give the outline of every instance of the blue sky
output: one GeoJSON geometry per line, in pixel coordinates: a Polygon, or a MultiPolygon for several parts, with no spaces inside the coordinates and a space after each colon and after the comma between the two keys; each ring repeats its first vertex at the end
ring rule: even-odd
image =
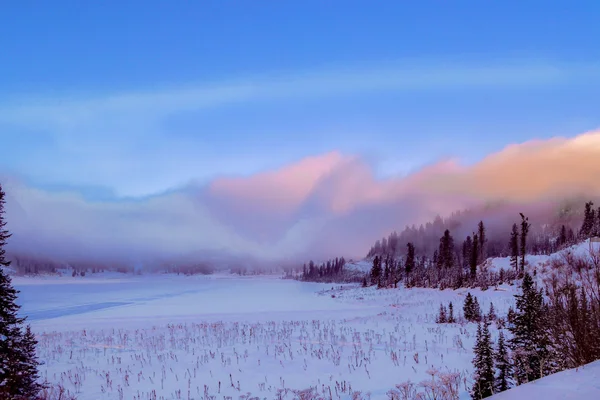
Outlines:
{"type": "Polygon", "coordinates": [[[54,190],[69,188],[94,199],[148,196],[185,185],[190,181],[205,182],[222,175],[247,175],[280,167],[302,158],[334,150],[361,155],[375,166],[379,177],[406,173],[444,157],[456,157],[469,164],[512,143],[558,135],[573,136],[600,126],[600,45],[599,3],[595,1],[506,2],[460,1],[381,1],[376,4],[364,1],[120,1],[90,2],[58,1],[8,1],[0,5],[0,173],[16,174],[36,186],[54,190]]]}

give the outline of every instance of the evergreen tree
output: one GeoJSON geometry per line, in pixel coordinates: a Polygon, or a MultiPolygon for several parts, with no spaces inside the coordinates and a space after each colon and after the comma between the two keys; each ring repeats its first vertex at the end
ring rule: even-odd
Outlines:
{"type": "Polygon", "coordinates": [[[468,321],[473,321],[474,319],[473,306],[473,296],[468,292],[464,302],[463,305],[463,312],[464,318],[468,321]]]}
{"type": "Polygon", "coordinates": [[[490,303],[490,306],[489,311],[487,317],[488,321],[490,321],[491,322],[496,320],[497,318],[497,317],[493,303],[490,303]]]}
{"type": "Polygon", "coordinates": [[[520,237],[521,241],[521,263],[520,268],[523,273],[525,266],[525,258],[527,250],[526,249],[526,242],[528,233],[531,226],[528,221],[528,218],[521,213],[520,214],[522,219],[521,226],[521,233],[520,237]]]}
{"type": "Polygon", "coordinates": [[[545,330],[545,318],[543,296],[542,291],[537,291],[532,278],[529,274],[525,273],[521,287],[521,294],[516,294],[516,310],[514,314],[512,323],[509,327],[512,337],[509,342],[509,346],[512,352],[514,363],[514,373],[517,384],[529,382],[546,375],[551,366],[549,342],[548,334],[545,330]]]}
{"type": "Polygon", "coordinates": [[[410,242],[408,243],[407,244],[407,252],[405,264],[405,270],[407,278],[414,269],[415,265],[415,246],[410,242]]]}
{"type": "Polygon", "coordinates": [[[381,257],[379,256],[375,256],[374,260],[373,258],[373,263],[371,271],[371,283],[373,284],[377,284],[379,287],[381,280],[382,269],[381,262],[381,257]]]}
{"type": "Polygon", "coordinates": [[[482,320],[482,313],[480,305],[476,296],[474,296],[473,299],[473,320],[479,322],[482,320]]]}
{"type": "Polygon", "coordinates": [[[480,242],[477,234],[474,234],[473,239],[473,245],[471,254],[470,267],[470,272],[471,280],[475,281],[476,277],[477,269],[479,253],[479,244],[480,242]]]}
{"type": "Polygon", "coordinates": [[[559,239],[558,241],[560,246],[564,246],[567,242],[567,230],[565,225],[562,225],[560,232],[559,239]]]}
{"type": "Polygon", "coordinates": [[[442,304],[440,304],[440,307],[438,316],[436,322],[439,323],[446,323],[447,321],[447,314],[446,307],[442,304]]]}
{"type": "Polygon", "coordinates": [[[497,372],[494,385],[496,393],[502,392],[508,390],[510,387],[512,373],[512,369],[510,359],[506,345],[503,331],[500,330],[497,347],[495,354],[495,365],[497,372]]]}
{"type": "Polygon", "coordinates": [[[509,243],[510,255],[510,264],[513,269],[518,272],[519,247],[519,234],[517,225],[516,223],[512,225],[512,230],[509,243]]]}
{"type": "Polygon", "coordinates": [[[362,283],[362,287],[367,287],[368,285],[366,277],[364,277],[362,283]]]}
{"type": "Polygon", "coordinates": [[[446,229],[440,241],[438,257],[438,265],[440,268],[444,268],[448,269],[454,267],[454,242],[453,238],[450,234],[450,230],[446,229]]]}
{"type": "Polygon", "coordinates": [[[485,228],[484,225],[483,221],[480,221],[478,225],[478,235],[479,243],[478,247],[479,253],[479,262],[481,262],[485,261],[486,257],[485,245],[487,241],[485,228]]]}
{"type": "Polygon", "coordinates": [[[16,303],[18,292],[12,285],[10,278],[2,267],[10,267],[10,262],[6,259],[4,246],[11,235],[5,228],[4,214],[5,194],[0,185],[0,399],[26,400],[35,398],[42,388],[37,382],[38,376],[37,371],[38,363],[35,352],[36,341],[28,326],[24,329],[25,318],[18,317],[19,307],[16,303]]]}
{"type": "Polygon", "coordinates": [[[494,371],[494,355],[488,321],[484,319],[483,324],[478,325],[476,342],[474,350],[475,355],[473,360],[474,372],[474,383],[471,392],[471,397],[478,400],[492,396],[494,393],[495,376],[494,371]]]}
{"type": "Polygon", "coordinates": [[[589,237],[593,233],[595,222],[595,212],[593,208],[594,203],[590,201],[591,202],[586,202],[584,212],[584,217],[581,229],[580,230],[580,236],[585,239],[589,237]]]}
{"type": "Polygon", "coordinates": [[[450,323],[455,323],[456,321],[454,315],[453,305],[452,302],[450,302],[448,308],[448,317],[447,322],[450,323]]]}
{"type": "Polygon", "coordinates": [[[472,249],[472,240],[470,234],[463,243],[463,249],[462,253],[463,261],[463,267],[465,270],[469,268],[472,249]]]}

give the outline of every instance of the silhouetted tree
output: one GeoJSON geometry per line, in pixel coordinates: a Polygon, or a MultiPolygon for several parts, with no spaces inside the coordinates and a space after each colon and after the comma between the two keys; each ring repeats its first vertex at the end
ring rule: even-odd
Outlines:
{"type": "Polygon", "coordinates": [[[4,217],[5,194],[0,185],[0,399],[24,400],[35,399],[42,386],[37,382],[38,376],[37,368],[39,364],[35,354],[36,339],[29,328],[24,326],[25,319],[18,316],[19,307],[16,302],[18,291],[12,286],[10,278],[4,268],[10,267],[10,262],[6,259],[4,246],[11,235],[5,228],[6,224],[4,217]]]}
{"type": "Polygon", "coordinates": [[[512,225],[512,230],[509,243],[510,257],[510,263],[511,267],[513,267],[516,272],[518,272],[519,250],[519,234],[517,225],[516,223],[512,225]]]}
{"type": "Polygon", "coordinates": [[[531,225],[528,221],[528,218],[521,213],[520,214],[522,219],[521,226],[521,231],[520,235],[521,243],[521,263],[520,268],[523,273],[525,266],[525,259],[527,251],[526,246],[527,240],[527,236],[531,225]]]}

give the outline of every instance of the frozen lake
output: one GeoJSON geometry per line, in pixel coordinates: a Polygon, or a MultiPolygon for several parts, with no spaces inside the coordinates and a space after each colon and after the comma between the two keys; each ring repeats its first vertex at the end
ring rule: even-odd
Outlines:
{"type": "Polygon", "coordinates": [[[103,279],[99,278],[61,279],[42,281],[27,279],[15,280],[15,287],[20,290],[19,299],[22,315],[26,316],[35,329],[70,329],[91,328],[95,326],[146,326],[150,323],[162,324],[185,321],[222,319],[253,320],[264,318],[289,319],[307,318],[324,312],[329,314],[333,311],[355,315],[359,310],[368,311],[370,307],[359,304],[340,303],[316,294],[323,289],[330,289],[332,285],[305,283],[274,278],[257,278],[201,276],[188,277],[180,276],[142,276],[123,279],[103,279]]]}

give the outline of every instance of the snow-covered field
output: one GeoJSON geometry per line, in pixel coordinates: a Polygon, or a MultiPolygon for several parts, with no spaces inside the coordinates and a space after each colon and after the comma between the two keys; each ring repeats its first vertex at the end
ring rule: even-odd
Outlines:
{"type": "MultiPolygon", "coordinates": [[[[361,391],[365,398],[382,399],[397,384],[409,380],[415,383],[432,379],[433,369],[460,374],[461,398],[468,398],[475,324],[436,324],[435,319],[440,303],[454,302],[457,314],[461,311],[465,290],[396,289],[380,290],[347,286],[331,290],[332,285],[304,283],[273,278],[145,276],[115,279],[96,278],[82,279],[58,278],[47,279],[16,278],[14,282],[19,290],[23,314],[28,315],[39,340],[39,356],[43,362],[42,375],[52,382],[61,384],[80,399],[237,399],[244,395],[261,399],[298,398],[292,391],[313,387],[325,398],[351,398],[351,392],[361,391]]],[[[499,314],[504,315],[512,301],[513,287],[503,287],[498,290],[476,291],[485,312],[492,300],[499,314]]]]}
{"type": "MultiPolygon", "coordinates": [[[[144,275],[103,274],[83,277],[14,278],[13,283],[21,291],[19,301],[38,337],[42,376],[75,394],[78,399],[236,399],[240,398],[277,399],[300,398],[295,391],[312,388],[325,399],[351,399],[353,392],[362,392],[362,398],[385,399],[389,390],[406,381],[412,381],[420,391],[425,391],[433,380],[454,376],[462,399],[469,398],[468,390],[471,385],[471,364],[476,324],[435,324],[440,303],[453,302],[456,316],[462,314],[462,303],[467,290],[399,289],[381,289],[306,283],[269,277],[144,275]]],[[[504,285],[486,291],[472,290],[486,313],[492,301],[498,315],[503,317],[514,300],[515,286],[504,285]]],[[[529,270],[538,269],[538,279],[552,256],[528,256],[529,270]]],[[[509,268],[509,259],[489,259],[488,268],[509,268]]],[[[575,247],[570,251],[583,252],[590,248],[588,243],[575,247]]],[[[497,326],[492,324],[492,335],[497,336],[497,326]]],[[[360,267],[367,268],[367,262],[360,262],[360,267]]]]}

